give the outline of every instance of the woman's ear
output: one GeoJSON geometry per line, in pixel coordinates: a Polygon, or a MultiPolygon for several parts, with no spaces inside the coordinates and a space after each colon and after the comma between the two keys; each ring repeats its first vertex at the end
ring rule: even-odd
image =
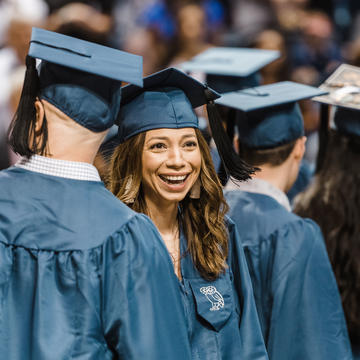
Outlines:
{"type": "Polygon", "coordinates": [[[36,120],[35,133],[39,133],[41,131],[43,124],[45,113],[44,106],[41,101],[37,98],[35,102],[36,116],[36,120]]]}

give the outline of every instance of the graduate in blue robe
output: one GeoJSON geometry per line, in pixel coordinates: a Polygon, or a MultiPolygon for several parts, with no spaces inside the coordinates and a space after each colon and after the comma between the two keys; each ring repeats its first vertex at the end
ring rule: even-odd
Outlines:
{"type": "Polygon", "coordinates": [[[241,156],[259,169],[252,179],[243,183],[235,183],[231,181],[225,186],[225,195],[230,207],[230,214],[240,233],[253,285],[256,303],[262,330],[270,359],[352,359],[347,330],[336,281],[328,257],[322,234],[318,226],[311,220],[301,218],[291,212],[289,201],[285,194],[296,179],[304,150],[305,139],[302,116],[296,101],[321,94],[321,90],[290,82],[284,82],[227,94],[217,101],[222,105],[234,107],[239,110],[238,116],[239,150],[241,156]]]}
{"type": "Polygon", "coordinates": [[[360,113],[357,105],[354,101],[358,96],[353,87],[359,68],[343,64],[320,86],[329,89],[330,94],[315,98],[321,105],[320,148],[314,180],[307,190],[296,198],[294,210],[298,215],[309,217],[318,223],[324,235],[325,241],[329,256],[339,287],[350,339],[352,345],[354,358],[360,360],[360,288],[356,284],[360,284],[360,243],[359,239],[360,225],[359,179],[360,167],[360,113]],[[338,74],[344,75],[351,80],[333,88],[332,83],[337,82],[338,74]],[[337,96],[341,94],[346,94],[346,96],[337,96]]]}
{"type": "MultiPolygon", "coordinates": [[[[170,243],[178,243],[172,253],[174,266],[179,276],[178,284],[181,291],[193,359],[205,360],[268,359],[262,337],[245,257],[237,231],[232,221],[225,218],[224,227],[226,244],[225,269],[216,275],[206,273],[195,264],[193,248],[194,240],[191,233],[200,229],[195,225],[191,228],[187,204],[191,203],[195,208],[202,221],[214,222],[220,227],[214,217],[224,215],[210,211],[206,219],[201,212],[203,204],[211,201],[200,183],[205,170],[201,170],[194,186],[187,192],[162,190],[163,198],[158,191],[150,192],[145,177],[148,168],[145,160],[137,160],[149,152],[153,162],[155,158],[164,160],[164,171],[175,173],[183,171],[181,159],[174,155],[180,151],[183,155],[191,153],[193,138],[189,138],[190,144],[182,144],[180,149],[171,148],[171,140],[185,129],[187,138],[193,134],[200,138],[198,119],[192,109],[207,103],[210,122],[215,140],[219,147],[219,154],[223,156],[232,149],[225,132],[215,115],[212,101],[218,94],[180,71],[170,68],[145,78],[143,89],[130,85],[123,88],[121,110],[119,116],[119,127],[118,140],[121,145],[115,150],[112,167],[111,190],[121,199],[136,209],[148,200],[147,194],[151,194],[152,204],[167,203],[166,213],[173,211],[173,222],[178,230],[171,234],[180,233],[179,239],[174,235],[170,243]],[[145,145],[140,145],[142,136],[146,136],[152,131],[158,131],[159,143],[150,141],[154,150],[148,150],[147,140],[143,140],[145,145]],[[120,157],[124,152],[131,158],[125,163],[120,157]],[[215,135],[213,130],[220,124],[218,131],[215,135]],[[126,180],[122,183],[118,182],[120,178],[126,180]]],[[[201,161],[215,179],[211,182],[211,197],[218,196],[219,202],[223,199],[221,187],[216,175],[205,139],[199,146],[199,152],[207,151],[207,156],[202,155],[201,161]]],[[[249,169],[239,162],[240,171],[233,167],[233,176],[248,178],[249,169]]],[[[215,238],[208,236],[199,238],[204,252],[210,253],[210,242],[215,238]]],[[[155,212],[163,224],[167,214],[161,212],[160,204],[155,212]]],[[[161,187],[160,178],[151,176],[151,183],[161,187]]],[[[213,252],[207,259],[210,263],[216,260],[213,252]]],[[[157,224],[158,219],[152,216],[152,208],[148,208],[152,220],[157,224]]]]}
{"type": "Polygon", "coordinates": [[[104,186],[91,162],[86,160],[94,157],[106,132],[113,124],[119,108],[121,79],[142,85],[141,58],[115,50],[40,29],[33,29],[24,86],[17,114],[12,125],[10,139],[15,151],[24,156],[15,166],[0,172],[0,359],[17,360],[89,359],[94,360],[126,359],[179,360],[191,358],[186,326],[176,279],[169,256],[156,228],[146,216],[135,213],[113,196],[104,186]],[[42,58],[38,76],[35,66],[35,58],[42,58]],[[79,153],[84,160],[78,160],[79,153]]]}
{"type": "Polygon", "coordinates": [[[224,360],[237,359],[267,359],[257,317],[251,283],[243,250],[237,230],[232,220],[228,218],[226,223],[229,235],[229,241],[228,268],[224,274],[214,281],[208,281],[203,278],[194,266],[191,256],[187,252],[187,240],[182,232],[180,239],[182,254],[181,265],[182,281],[179,283],[187,316],[188,331],[192,350],[193,359],[220,359],[224,360]],[[224,306],[218,311],[214,311],[213,307],[219,299],[223,298],[224,306]],[[211,292],[212,287],[220,293],[221,297],[211,292]],[[209,295],[202,292],[204,288],[210,288],[209,295]]]}

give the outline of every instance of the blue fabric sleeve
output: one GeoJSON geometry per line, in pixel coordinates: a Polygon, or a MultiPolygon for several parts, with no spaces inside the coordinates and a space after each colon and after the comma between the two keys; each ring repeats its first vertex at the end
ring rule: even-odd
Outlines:
{"type": "Polygon", "coordinates": [[[272,286],[273,297],[272,301],[271,318],[267,341],[268,352],[270,359],[282,360],[324,359],[329,360],[334,359],[352,359],[351,349],[348,337],[346,325],[336,281],[329,261],[321,232],[318,226],[310,220],[293,223],[279,230],[278,236],[282,236],[286,238],[297,239],[307,244],[307,251],[298,252],[294,258],[289,258],[287,263],[280,269],[273,269],[272,286]],[[313,239],[313,241],[305,241],[305,239],[313,239]]]}
{"type": "Polygon", "coordinates": [[[140,214],[135,217],[103,247],[103,291],[102,295],[103,311],[103,325],[106,339],[120,359],[175,360],[185,360],[191,358],[189,345],[178,280],[175,275],[169,256],[157,230],[148,218],[140,214]]]}
{"type": "Polygon", "coordinates": [[[236,291],[240,299],[241,305],[240,333],[243,351],[241,355],[241,359],[248,360],[253,360],[268,359],[267,353],[266,351],[255,304],[251,281],[241,241],[234,223],[229,219],[227,219],[229,234],[229,264],[231,264],[236,291]]]}

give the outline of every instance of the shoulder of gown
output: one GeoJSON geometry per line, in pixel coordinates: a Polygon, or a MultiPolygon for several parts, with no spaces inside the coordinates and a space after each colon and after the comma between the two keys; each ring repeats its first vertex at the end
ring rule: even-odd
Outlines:
{"type": "Polygon", "coordinates": [[[63,179],[14,168],[0,173],[0,314],[6,314],[0,317],[0,352],[4,354],[12,353],[12,359],[38,358],[51,360],[55,347],[60,358],[73,358],[85,355],[90,359],[110,359],[112,353],[124,359],[191,359],[190,350],[179,287],[170,258],[156,228],[146,216],[133,212],[106,190],[102,183],[63,179]]]}
{"type": "Polygon", "coordinates": [[[328,257],[322,234],[318,225],[311,220],[302,218],[289,212],[273,199],[265,195],[239,192],[231,195],[230,213],[241,235],[252,282],[260,320],[270,359],[308,358],[325,359],[351,359],[351,351],[341,301],[336,282],[328,257]]]}

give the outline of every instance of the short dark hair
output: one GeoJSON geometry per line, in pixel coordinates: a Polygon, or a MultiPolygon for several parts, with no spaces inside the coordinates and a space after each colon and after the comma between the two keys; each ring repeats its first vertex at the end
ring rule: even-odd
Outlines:
{"type": "Polygon", "coordinates": [[[14,152],[20,155],[28,157],[34,154],[39,154],[43,155],[46,151],[47,141],[48,135],[46,118],[44,117],[41,129],[36,132],[36,113],[35,102],[40,92],[40,88],[39,77],[36,68],[36,60],[28,55],[26,58],[26,70],[23,87],[18,107],[10,125],[8,132],[9,142],[14,152]],[[41,142],[39,145],[36,139],[41,138],[41,142]],[[30,139],[32,140],[30,145],[30,139]]]}
{"type": "Polygon", "coordinates": [[[260,166],[264,164],[268,164],[272,166],[278,166],[285,162],[293,150],[296,142],[299,139],[296,139],[289,143],[272,148],[264,149],[252,148],[248,147],[240,142],[239,143],[240,156],[248,163],[253,166],[260,166]]]}

